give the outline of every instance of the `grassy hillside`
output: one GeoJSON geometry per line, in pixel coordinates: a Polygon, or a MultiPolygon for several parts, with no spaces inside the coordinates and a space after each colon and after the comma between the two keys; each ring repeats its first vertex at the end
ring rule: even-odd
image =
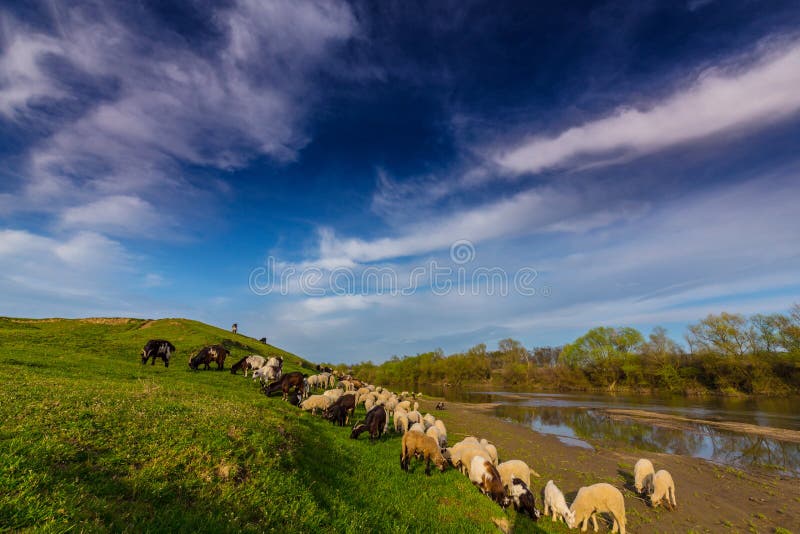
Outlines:
{"type": "Polygon", "coordinates": [[[301,358],[242,336],[189,320],[27,320],[0,318],[0,503],[0,530],[163,531],[319,531],[338,532],[391,531],[484,532],[497,531],[491,519],[506,519],[519,531],[536,531],[538,526],[512,512],[505,512],[475,490],[466,478],[452,470],[426,478],[420,464],[408,475],[399,469],[400,438],[391,434],[375,444],[348,439],[349,431],[300,411],[277,398],[266,398],[251,380],[229,374],[229,366],[245,354],[284,355],[286,371],[313,367],[301,358]],[[189,355],[204,345],[218,342],[228,344],[233,352],[224,372],[188,370],[189,355]],[[170,368],[140,364],[139,350],[149,338],[168,338],[179,349],[170,368]]]}

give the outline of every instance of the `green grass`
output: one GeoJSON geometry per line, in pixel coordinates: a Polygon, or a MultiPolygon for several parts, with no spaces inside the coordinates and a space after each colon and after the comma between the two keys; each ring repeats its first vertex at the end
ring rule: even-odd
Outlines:
{"type": "Polygon", "coordinates": [[[70,531],[184,532],[297,531],[356,532],[497,532],[491,518],[506,518],[516,532],[566,531],[545,521],[535,524],[513,512],[505,512],[473,488],[467,479],[452,469],[426,478],[423,464],[414,462],[408,474],[399,469],[400,437],[390,434],[377,443],[349,440],[349,428],[335,427],[276,398],[266,398],[251,380],[229,374],[230,365],[246,354],[284,355],[286,371],[310,368],[311,364],[280,349],[194,321],[172,319],[149,322],[134,320],[106,324],[76,320],[28,321],[0,319],[0,530],[61,532],[70,531]],[[205,344],[224,342],[233,350],[224,372],[188,370],[188,356],[205,344]],[[168,338],[179,349],[169,368],[140,364],[139,350],[149,338],[168,338]]]}

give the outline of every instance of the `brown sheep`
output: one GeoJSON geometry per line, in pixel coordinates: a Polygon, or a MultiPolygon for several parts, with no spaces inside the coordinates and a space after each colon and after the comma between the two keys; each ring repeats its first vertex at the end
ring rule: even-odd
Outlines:
{"type": "Polygon", "coordinates": [[[410,460],[412,456],[420,455],[426,462],[425,474],[430,476],[430,469],[432,460],[440,471],[444,471],[446,465],[446,461],[439,448],[439,445],[436,440],[418,431],[409,431],[404,434],[402,439],[401,460],[401,467],[404,471],[408,471],[410,460]]]}

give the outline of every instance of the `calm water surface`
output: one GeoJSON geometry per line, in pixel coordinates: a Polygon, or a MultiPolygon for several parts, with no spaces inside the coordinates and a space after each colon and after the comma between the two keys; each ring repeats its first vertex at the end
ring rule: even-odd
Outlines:
{"type": "Polygon", "coordinates": [[[671,429],[659,425],[624,419],[612,419],[606,414],[605,409],[637,409],[712,421],[731,421],[800,431],[800,397],[774,399],[690,398],[678,396],[645,396],[539,393],[505,390],[486,390],[419,386],[416,390],[452,401],[482,403],[497,403],[493,413],[500,418],[525,424],[537,431],[554,435],[567,444],[592,448],[592,443],[611,447],[623,444],[645,451],[657,451],[703,458],[718,463],[745,469],[774,469],[784,474],[800,478],[800,444],[722,430],[703,424],[691,424],[691,431],[671,429]]]}

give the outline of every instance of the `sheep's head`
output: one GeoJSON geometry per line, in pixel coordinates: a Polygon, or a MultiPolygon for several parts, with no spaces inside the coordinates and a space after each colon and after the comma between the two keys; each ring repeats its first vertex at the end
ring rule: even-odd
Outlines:
{"type": "Polygon", "coordinates": [[[567,524],[567,525],[570,529],[578,527],[577,526],[575,510],[570,509],[567,513],[564,518],[567,524]]]}
{"type": "Polygon", "coordinates": [[[442,454],[437,449],[435,454],[433,455],[433,459],[436,466],[440,472],[444,472],[448,462],[442,454]]]}

